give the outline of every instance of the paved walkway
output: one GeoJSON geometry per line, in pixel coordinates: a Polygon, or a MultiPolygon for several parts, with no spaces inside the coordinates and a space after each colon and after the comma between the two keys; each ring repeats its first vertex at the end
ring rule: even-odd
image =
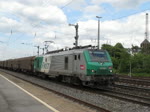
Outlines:
{"type": "Polygon", "coordinates": [[[21,89],[23,88],[18,87],[12,83],[12,82],[8,80],[0,74],[0,112],[59,112],[51,107],[47,106],[46,107],[46,103],[45,105],[41,103],[38,99],[38,98],[35,97],[30,94],[30,95],[24,90],[21,89]],[[50,109],[51,108],[53,109],[50,109]]]}

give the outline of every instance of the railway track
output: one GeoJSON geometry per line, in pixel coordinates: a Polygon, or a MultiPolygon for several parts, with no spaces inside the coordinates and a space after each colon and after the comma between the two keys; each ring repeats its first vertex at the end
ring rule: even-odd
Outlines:
{"type": "MultiPolygon", "coordinates": [[[[64,93],[60,92],[57,91],[59,90],[54,90],[48,87],[48,83],[50,83],[43,80],[44,84],[42,83],[41,85],[41,79],[37,79],[37,76],[36,79],[33,79],[34,77],[31,78],[31,76],[25,75],[24,76],[20,75],[14,75],[17,73],[9,72],[11,71],[1,70],[0,68],[0,71],[7,72],[5,73],[10,74],[16,77],[29,82],[33,84],[49,90],[52,91],[57,94],[61,95],[70,99],[72,99],[78,102],[82,102],[80,103],[84,104],[101,111],[104,112],[113,111],[108,109],[108,105],[107,107],[105,110],[104,108],[106,107],[103,108],[98,105],[102,105],[97,101],[99,97],[100,96],[102,95],[104,96],[108,96],[112,98],[112,97],[115,98],[125,101],[131,102],[135,104],[138,104],[146,106],[150,106],[150,99],[149,97],[145,97],[137,95],[134,95],[130,93],[125,93],[118,90],[114,87],[112,87],[105,89],[99,89],[101,90],[97,89],[89,89],[88,87],[88,89],[84,87],[83,91],[82,88],[76,87],[76,86],[72,88],[73,89],[77,89],[75,90],[76,94],[75,97],[72,95],[68,95],[64,93]],[[80,93],[88,95],[90,95],[85,98],[84,100],[84,97],[81,101],[81,96],[78,98],[76,98],[78,93],[80,93]],[[97,97],[98,97],[98,98],[93,99],[93,97],[97,97]],[[90,101],[92,100],[96,100],[95,101],[90,101]],[[94,96],[92,97],[90,96],[94,96]],[[91,97],[91,99],[89,98],[91,97]]],[[[20,74],[21,73],[19,73],[16,74],[20,74]]],[[[68,91],[68,89],[65,90],[68,91]]],[[[65,88],[67,88],[66,86],[65,88]]],[[[71,90],[71,88],[69,89],[71,90]]],[[[105,100],[104,98],[103,100],[105,100]]],[[[55,87],[56,89],[56,86],[55,87]]]]}
{"type": "Polygon", "coordinates": [[[102,89],[103,91],[99,94],[102,94],[112,97],[127,101],[135,103],[142,105],[145,105],[150,106],[150,95],[142,94],[144,95],[139,94],[135,94],[136,92],[135,93],[122,88],[119,88],[119,89],[113,86],[114,87],[110,87],[106,89],[102,89]]]}
{"type": "Polygon", "coordinates": [[[138,78],[134,77],[133,78],[131,77],[119,76],[118,81],[114,83],[116,84],[110,87],[108,88],[110,89],[105,89],[105,90],[110,92],[108,93],[109,92],[104,92],[104,94],[110,96],[125,100],[144,105],[150,106],[150,82],[149,78],[142,78],[141,80],[139,76],[138,78]]]}
{"type": "Polygon", "coordinates": [[[150,96],[150,87],[146,86],[137,85],[133,84],[121,83],[115,83],[114,87],[127,89],[132,91],[133,90],[140,92],[148,93],[150,96]]]}
{"type": "Polygon", "coordinates": [[[150,78],[147,78],[135,77],[122,76],[118,75],[120,76],[117,76],[119,80],[116,82],[120,82],[127,83],[137,85],[146,86],[150,87],[150,78]]]}
{"type": "Polygon", "coordinates": [[[134,79],[145,80],[147,80],[145,81],[150,80],[150,77],[144,77],[138,76],[134,76],[122,75],[117,75],[119,74],[115,75],[118,77],[125,78],[129,78],[132,79],[130,78],[134,79]]]}

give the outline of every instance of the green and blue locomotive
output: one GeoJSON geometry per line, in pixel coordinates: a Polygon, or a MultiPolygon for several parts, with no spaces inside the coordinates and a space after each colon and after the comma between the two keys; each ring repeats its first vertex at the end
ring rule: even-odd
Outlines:
{"type": "Polygon", "coordinates": [[[66,82],[71,83],[79,84],[80,81],[83,85],[99,85],[112,84],[114,79],[113,73],[112,70],[113,65],[110,57],[107,51],[103,50],[91,49],[74,49],[76,50],[62,51],[64,52],[55,53],[51,53],[46,55],[42,55],[35,58],[34,63],[34,71],[38,73],[44,74],[50,77],[55,77],[60,79],[66,82]]]}

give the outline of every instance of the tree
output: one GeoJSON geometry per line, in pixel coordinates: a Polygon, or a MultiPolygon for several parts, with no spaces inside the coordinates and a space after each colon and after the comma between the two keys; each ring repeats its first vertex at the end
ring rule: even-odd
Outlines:
{"type": "Polygon", "coordinates": [[[109,44],[104,44],[102,45],[102,49],[104,49],[108,51],[112,59],[113,65],[114,65],[113,68],[117,70],[119,72],[126,72],[129,66],[129,62],[130,54],[128,54],[128,53],[124,47],[123,47],[121,43],[117,43],[115,46],[107,45],[109,44]]]}
{"type": "Polygon", "coordinates": [[[103,44],[102,47],[103,50],[107,50],[109,52],[110,56],[113,56],[113,46],[112,46],[108,44],[103,44]]]}
{"type": "Polygon", "coordinates": [[[114,47],[121,48],[119,49],[124,49],[124,48],[121,43],[117,43],[114,47]]]}
{"type": "Polygon", "coordinates": [[[146,52],[137,52],[136,51],[140,49],[139,48],[138,46],[132,46],[132,50],[134,50],[135,51],[137,53],[132,56],[128,53],[126,49],[123,47],[121,43],[117,43],[115,46],[107,45],[109,44],[104,44],[102,45],[102,49],[104,49],[108,51],[111,57],[113,64],[113,69],[114,67],[115,71],[120,72],[129,73],[130,69],[130,63],[132,66],[132,73],[150,73],[150,55],[145,53],[146,52]]]}

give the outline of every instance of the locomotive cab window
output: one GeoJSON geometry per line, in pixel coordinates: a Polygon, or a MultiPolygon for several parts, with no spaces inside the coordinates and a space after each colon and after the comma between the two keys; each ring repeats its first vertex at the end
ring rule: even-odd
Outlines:
{"type": "Polygon", "coordinates": [[[92,51],[93,50],[89,51],[90,57],[92,62],[99,62],[97,61],[102,62],[108,62],[108,60],[109,62],[108,57],[105,51],[100,51],[98,50],[92,51]]]}
{"type": "Polygon", "coordinates": [[[65,61],[64,59],[65,63],[65,67],[64,65],[66,71],[68,68],[68,57],[65,57],[65,61]]]}
{"type": "Polygon", "coordinates": [[[74,55],[74,60],[77,60],[77,55],[74,55]]]}
{"type": "Polygon", "coordinates": [[[80,61],[80,55],[79,53],[78,58],[80,61]]]}
{"type": "Polygon", "coordinates": [[[47,58],[45,58],[45,62],[47,62],[47,58]]]}

